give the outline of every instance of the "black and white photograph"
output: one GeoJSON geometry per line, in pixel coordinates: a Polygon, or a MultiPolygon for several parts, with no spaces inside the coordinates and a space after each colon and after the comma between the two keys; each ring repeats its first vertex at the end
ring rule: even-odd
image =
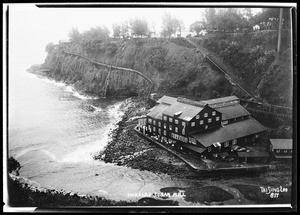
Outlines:
{"type": "Polygon", "coordinates": [[[238,211],[267,212],[297,212],[297,139],[296,22],[297,3],[225,3],[17,3],[3,3],[3,211],[8,212],[153,212],[234,212],[238,211]]]}

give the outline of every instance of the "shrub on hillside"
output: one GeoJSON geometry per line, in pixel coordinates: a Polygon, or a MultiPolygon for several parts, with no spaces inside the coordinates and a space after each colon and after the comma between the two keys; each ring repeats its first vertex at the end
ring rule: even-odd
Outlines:
{"type": "Polygon", "coordinates": [[[164,70],[166,66],[165,63],[165,57],[167,53],[166,49],[160,46],[150,47],[148,54],[148,60],[152,66],[158,70],[160,72],[164,70]]]}
{"type": "Polygon", "coordinates": [[[117,45],[114,43],[108,43],[106,46],[106,52],[107,56],[112,57],[115,55],[118,49],[117,45]]]}

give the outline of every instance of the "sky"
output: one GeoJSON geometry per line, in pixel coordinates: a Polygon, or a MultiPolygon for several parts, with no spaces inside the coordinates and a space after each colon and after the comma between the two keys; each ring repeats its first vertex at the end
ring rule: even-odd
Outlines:
{"type": "MultiPolygon", "coordinates": [[[[77,27],[80,33],[93,27],[104,25],[111,29],[112,24],[121,22],[136,17],[145,18],[148,22],[150,27],[155,26],[157,34],[160,32],[161,18],[164,13],[168,12],[180,19],[183,20],[186,30],[189,30],[189,26],[194,22],[203,18],[203,14],[200,8],[195,7],[185,8],[164,8],[160,7],[146,8],[120,8],[122,7],[109,8],[39,8],[32,4],[9,4],[9,18],[8,22],[9,38],[9,53],[10,63],[14,64],[19,63],[42,63],[46,57],[45,48],[47,44],[51,42],[55,44],[62,40],[67,40],[69,32],[73,27],[77,27]],[[17,60],[20,62],[11,62],[17,60]]],[[[7,9],[4,4],[3,10],[6,11],[7,9]]],[[[254,11],[256,12],[260,10],[260,9],[254,11]]]]}

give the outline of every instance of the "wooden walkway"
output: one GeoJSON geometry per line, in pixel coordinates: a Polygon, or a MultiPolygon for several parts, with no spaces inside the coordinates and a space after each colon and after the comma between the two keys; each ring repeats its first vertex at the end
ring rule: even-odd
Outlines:
{"type": "Polygon", "coordinates": [[[134,69],[120,67],[107,64],[94,61],[85,56],[75,53],[69,52],[64,50],[63,53],[70,55],[71,55],[83,58],[85,59],[91,63],[96,65],[105,67],[111,69],[120,70],[129,72],[137,74],[141,76],[146,80],[152,85],[153,83],[153,81],[145,75],[142,73],[136,70],[132,70],[134,69]]]}
{"type": "Polygon", "coordinates": [[[190,167],[195,170],[205,170],[205,164],[204,162],[200,160],[196,161],[196,160],[183,154],[178,152],[171,148],[151,138],[146,135],[145,135],[141,132],[135,127],[134,129],[138,134],[152,142],[169,152],[171,153],[180,159],[184,162],[190,167]]]}
{"type": "Polygon", "coordinates": [[[216,62],[208,52],[198,45],[194,43],[191,39],[187,39],[183,38],[187,43],[191,44],[191,46],[203,54],[203,55],[214,68],[221,72],[230,83],[237,86],[253,99],[256,102],[253,102],[245,100],[241,100],[241,104],[247,109],[249,109],[249,111],[254,111],[260,114],[264,114],[267,116],[274,116],[277,118],[283,119],[287,119],[291,120],[292,118],[292,112],[293,112],[292,108],[283,106],[268,104],[258,102],[255,96],[246,89],[240,81],[238,81],[236,77],[233,77],[233,74],[229,74],[229,72],[224,70],[226,70],[226,66],[225,65],[221,66],[216,62]]]}
{"type": "Polygon", "coordinates": [[[231,166],[226,163],[225,167],[221,167],[220,163],[217,163],[211,160],[205,159],[200,159],[202,158],[197,159],[190,156],[177,151],[145,135],[141,132],[135,127],[134,130],[141,136],[145,138],[171,153],[184,162],[191,168],[197,172],[198,173],[204,174],[209,173],[223,173],[230,174],[234,173],[235,174],[243,172],[261,172],[265,171],[269,169],[269,165],[245,165],[231,166]]]}

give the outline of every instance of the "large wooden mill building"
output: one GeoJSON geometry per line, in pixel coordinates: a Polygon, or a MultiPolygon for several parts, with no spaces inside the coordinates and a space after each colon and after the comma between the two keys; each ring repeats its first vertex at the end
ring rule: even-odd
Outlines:
{"type": "Polygon", "coordinates": [[[155,137],[160,141],[173,146],[187,153],[203,157],[212,156],[217,157],[219,153],[226,151],[233,145],[238,144],[246,144],[254,141],[267,129],[257,121],[251,117],[249,112],[240,104],[240,100],[236,96],[232,96],[209,100],[195,101],[184,98],[177,98],[164,96],[157,101],[157,105],[152,108],[147,115],[144,122],[140,121],[140,129],[149,136],[155,137]]]}

